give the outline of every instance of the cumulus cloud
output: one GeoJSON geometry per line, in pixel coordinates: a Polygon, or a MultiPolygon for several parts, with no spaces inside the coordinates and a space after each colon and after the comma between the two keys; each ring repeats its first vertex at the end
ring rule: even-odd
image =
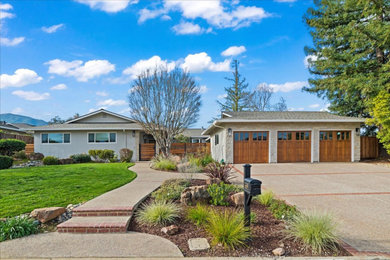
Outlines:
{"type": "Polygon", "coordinates": [[[28,85],[37,83],[41,81],[42,79],[35,71],[28,69],[17,69],[12,75],[6,74],[1,74],[0,79],[0,88],[13,87],[22,87],[28,85]]]}
{"type": "Polygon", "coordinates": [[[25,37],[16,37],[12,39],[10,38],[4,37],[0,37],[0,45],[7,46],[15,46],[21,43],[25,40],[25,37]]]}
{"type": "Polygon", "coordinates": [[[122,106],[127,104],[125,100],[118,100],[109,99],[102,101],[98,102],[98,106],[122,106]]]}
{"type": "Polygon", "coordinates": [[[194,54],[190,54],[184,59],[184,63],[181,64],[181,68],[185,70],[187,70],[191,72],[201,72],[207,70],[216,72],[217,71],[230,71],[230,60],[226,59],[222,62],[213,62],[210,56],[205,52],[201,52],[201,53],[194,54]]]}
{"type": "Polygon", "coordinates": [[[172,29],[175,33],[179,35],[194,34],[201,34],[204,32],[210,32],[210,30],[206,30],[203,28],[202,28],[197,24],[196,24],[189,22],[181,22],[181,23],[176,25],[172,27],[172,29]]]}
{"type": "Polygon", "coordinates": [[[207,86],[203,85],[199,87],[199,93],[203,94],[207,92],[208,90],[207,86]]]}
{"type": "Polygon", "coordinates": [[[123,10],[127,8],[128,5],[138,3],[138,0],[75,0],[75,1],[89,6],[90,8],[99,10],[104,11],[108,13],[116,13],[123,10]]]}
{"type": "Polygon", "coordinates": [[[177,64],[173,61],[162,60],[159,56],[156,55],[146,60],[140,60],[131,66],[125,69],[123,72],[124,75],[130,75],[133,79],[137,78],[137,76],[141,74],[145,71],[149,69],[155,69],[161,67],[167,68],[169,72],[170,71],[174,69],[176,65],[177,64]]]}
{"type": "Polygon", "coordinates": [[[61,23],[62,24],[53,25],[49,27],[46,27],[44,26],[41,28],[42,30],[43,31],[50,34],[55,32],[59,29],[65,25],[61,23]]]}
{"type": "Polygon", "coordinates": [[[69,77],[75,77],[77,81],[82,82],[86,82],[91,79],[104,75],[111,73],[109,72],[115,71],[115,65],[110,63],[108,60],[92,60],[88,61],[83,64],[83,61],[79,60],[70,61],[66,61],[58,59],[54,59],[45,63],[45,64],[50,66],[49,67],[48,73],[69,77]]]}
{"type": "Polygon", "coordinates": [[[67,88],[66,84],[60,83],[62,84],[58,84],[56,85],[51,87],[50,89],[53,90],[63,90],[67,89],[67,88]]]}
{"type": "MultiPolygon", "coordinates": [[[[151,10],[146,8],[139,10],[139,16],[138,23],[142,23],[146,21],[146,20],[153,19],[165,13],[166,12],[162,9],[157,9],[151,10]]],[[[168,16],[166,15],[165,15],[163,16],[168,16]]],[[[168,17],[170,18],[169,15],[168,17]]]]}
{"type": "Polygon", "coordinates": [[[14,108],[11,112],[11,113],[16,114],[20,114],[24,112],[24,111],[21,107],[18,107],[14,108]]]}
{"type": "Polygon", "coordinates": [[[316,108],[320,107],[320,104],[313,104],[309,105],[309,108],[316,108]]]}
{"type": "Polygon", "coordinates": [[[303,62],[304,62],[305,67],[309,68],[307,67],[309,67],[311,62],[313,62],[317,61],[318,57],[315,55],[309,55],[305,57],[303,62]]]}
{"type": "Polygon", "coordinates": [[[15,16],[14,14],[9,12],[9,10],[13,9],[13,6],[7,3],[5,4],[0,4],[0,20],[10,18],[14,18],[15,16]]]}
{"type": "Polygon", "coordinates": [[[236,56],[240,54],[245,52],[246,50],[245,46],[232,46],[228,48],[221,53],[222,56],[236,56]]]}
{"type": "Polygon", "coordinates": [[[273,84],[261,83],[257,86],[263,85],[265,85],[264,84],[268,86],[275,92],[288,92],[301,89],[308,84],[306,81],[297,81],[295,82],[286,82],[282,84],[273,84]]]}
{"type": "Polygon", "coordinates": [[[50,98],[50,94],[46,92],[47,93],[39,93],[32,91],[28,91],[16,90],[18,91],[13,91],[12,94],[17,96],[23,99],[30,101],[39,101],[44,100],[50,98]]]}
{"type": "Polygon", "coordinates": [[[300,108],[288,108],[288,111],[302,111],[305,109],[302,107],[298,107],[300,108]]]}
{"type": "Polygon", "coordinates": [[[104,91],[98,91],[97,90],[96,95],[104,97],[109,95],[108,94],[108,93],[104,91]]]}
{"type": "Polygon", "coordinates": [[[217,98],[218,99],[220,100],[226,98],[227,96],[226,92],[225,94],[218,95],[217,98]]]}
{"type": "Polygon", "coordinates": [[[329,110],[330,103],[327,103],[324,107],[319,110],[321,111],[326,112],[330,111],[329,110]]]}

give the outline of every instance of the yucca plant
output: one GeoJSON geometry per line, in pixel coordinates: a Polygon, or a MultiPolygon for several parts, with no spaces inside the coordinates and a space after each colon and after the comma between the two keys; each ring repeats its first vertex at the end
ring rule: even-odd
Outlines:
{"type": "Polygon", "coordinates": [[[250,235],[249,228],[245,227],[244,220],[237,211],[230,210],[225,210],[221,212],[215,211],[211,211],[206,227],[206,229],[211,235],[213,237],[212,241],[213,245],[220,244],[227,248],[234,249],[241,246],[245,246],[248,239],[249,239],[250,235]]]}
{"type": "Polygon", "coordinates": [[[305,246],[307,250],[311,250],[314,254],[320,254],[326,250],[337,251],[338,247],[338,237],[336,234],[336,225],[332,218],[329,214],[321,214],[314,212],[309,212],[296,215],[288,222],[288,229],[285,231],[289,237],[299,241],[302,241],[305,246]]]}
{"type": "Polygon", "coordinates": [[[34,223],[34,220],[26,217],[12,217],[14,218],[10,218],[5,221],[0,221],[0,242],[5,240],[18,238],[26,236],[37,233],[38,231],[38,227],[36,223],[34,223]]]}
{"type": "Polygon", "coordinates": [[[205,225],[210,215],[210,211],[209,207],[205,206],[206,205],[197,204],[196,207],[188,209],[187,215],[187,219],[188,219],[192,222],[198,226],[205,225]]]}
{"type": "Polygon", "coordinates": [[[232,168],[230,165],[218,163],[219,162],[211,162],[205,167],[204,172],[205,170],[205,175],[209,177],[210,178],[216,178],[220,180],[225,183],[230,183],[230,180],[235,177],[234,176],[232,172],[232,168]]]}
{"type": "Polygon", "coordinates": [[[154,226],[159,225],[165,226],[174,222],[179,217],[180,209],[178,205],[171,202],[159,201],[155,201],[148,204],[143,205],[140,211],[138,211],[136,215],[138,220],[141,224],[154,226]]]}
{"type": "Polygon", "coordinates": [[[266,191],[260,195],[255,198],[263,205],[267,207],[269,207],[273,201],[274,199],[274,194],[273,192],[268,190],[269,191],[266,191]]]}

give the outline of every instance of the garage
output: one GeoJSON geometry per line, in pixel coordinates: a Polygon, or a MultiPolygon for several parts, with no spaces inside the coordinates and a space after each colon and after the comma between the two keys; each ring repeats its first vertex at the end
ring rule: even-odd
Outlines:
{"type": "Polygon", "coordinates": [[[244,131],[242,132],[234,132],[234,163],[268,163],[269,159],[269,135],[268,131],[244,131]]]}
{"type": "Polygon", "coordinates": [[[351,162],[351,131],[320,131],[320,162],[351,162]]]}
{"type": "Polygon", "coordinates": [[[311,162],[311,131],[278,131],[277,158],[277,162],[283,163],[294,162],[311,162]]]}

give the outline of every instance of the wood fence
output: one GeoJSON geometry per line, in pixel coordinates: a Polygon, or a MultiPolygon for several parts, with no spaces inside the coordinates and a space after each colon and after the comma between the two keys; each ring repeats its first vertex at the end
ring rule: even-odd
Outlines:
{"type": "Polygon", "coordinates": [[[25,151],[26,154],[29,154],[34,152],[34,144],[26,144],[25,151]]]}
{"type": "Polygon", "coordinates": [[[375,137],[361,136],[361,141],[360,145],[361,151],[361,159],[375,159],[379,157],[379,142],[377,138],[375,137]]]}
{"type": "Polygon", "coordinates": [[[17,139],[26,142],[26,144],[33,144],[34,142],[34,138],[31,136],[25,135],[21,135],[5,133],[0,133],[0,139],[17,139]]]}
{"type": "MultiPolygon", "coordinates": [[[[202,153],[210,153],[210,143],[173,143],[171,146],[171,154],[181,156],[183,156],[187,154],[202,153]]],[[[156,145],[152,143],[147,143],[143,144],[140,144],[139,147],[140,161],[146,161],[150,160],[155,156],[156,152],[156,145]]]]}

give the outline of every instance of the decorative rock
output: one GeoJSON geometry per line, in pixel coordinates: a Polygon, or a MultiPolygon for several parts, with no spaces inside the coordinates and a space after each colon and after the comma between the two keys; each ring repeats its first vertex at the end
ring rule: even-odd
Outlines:
{"type": "Polygon", "coordinates": [[[210,196],[207,190],[208,185],[204,185],[200,186],[195,186],[189,187],[184,190],[181,195],[181,203],[188,205],[194,205],[199,202],[207,202],[210,200],[210,196]]]}
{"type": "Polygon", "coordinates": [[[30,217],[37,219],[41,222],[44,223],[48,222],[48,221],[56,218],[62,214],[66,212],[66,209],[62,207],[50,207],[48,208],[43,208],[35,209],[30,213],[30,217]]]}
{"type": "Polygon", "coordinates": [[[233,202],[235,206],[243,206],[244,204],[244,192],[239,192],[234,194],[230,197],[233,202]]]}
{"type": "Polygon", "coordinates": [[[189,249],[192,251],[199,251],[206,250],[210,248],[210,246],[206,238],[193,238],[188,240],[189,249]]]}
{"type": "Polygon", "coordinates": [[[281,248],[277,248],[273,250],[272,253],[276,256],[283,256],[285,253],[285,249],[281,248]]]}
{"type": "Polygon", "coordinates": [[[170,156],[172,157],[170,159],[177,164],[178,164],[182,161],[181,160],[180,156],[176,156],[178,155],[174,156],[170,156]]]}
{"type": "Polygon", "coordinates": [[[73,210],[74,207],[73,204],[69,204],[66,208],[67,210],[70,209],[68,210],[73,210]]]}
{"type": "Polygon", "coordinates": [[[208,178],[210,179],[206,179],[206,184],[209,185],[213,184],[217,184],[221,183],[221,180],[217,178],[208,178]]]}
{"type": "Polygon", "coordinates": [[[162,232],[169,235],[174,235],[178,233],[179,231],[179,227],[175,225],[171,225],[171,226],[164,227],[161,229],[161,233],[162,232]]]}
{"type": "Polygon", "coordinates": [[[8,219],[5,218],[0,218],[0,222],[4,222],[8,219]]]}

